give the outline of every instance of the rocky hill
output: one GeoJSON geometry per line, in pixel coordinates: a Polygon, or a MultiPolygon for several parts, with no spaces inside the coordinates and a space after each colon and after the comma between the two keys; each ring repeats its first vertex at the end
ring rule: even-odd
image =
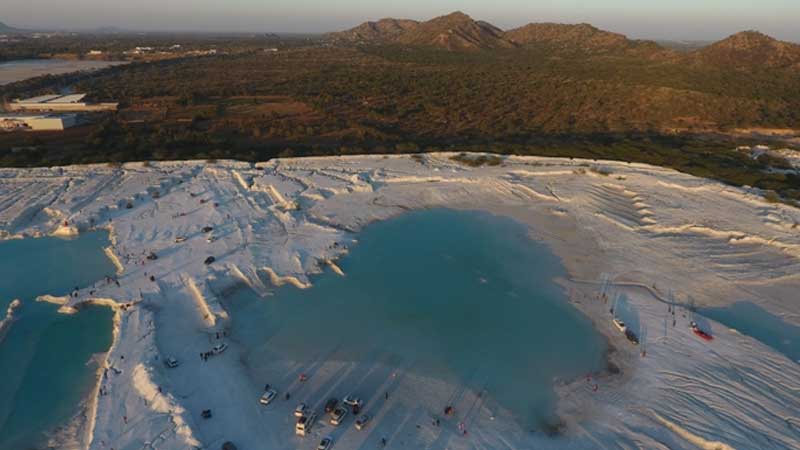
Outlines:
{"type": "Polygon", "coordinates": [[[456,12],[451,14],[435,18],[429,21],[420,23],[417,27],[399,35],[396,40],[399,43],[409,45],[432,46],[452,50],[466,50],[511,48],[515,45],[506,39],[502,30],[486,22],[474,20],[466,14],[460,12],[456,12]]]}
{"type": "Polygon", "coordinates": [[[781,41],[756,31],[745,31],[733,35],[723,40],[693,52],[690,56],[697,63],[704,63],[722,67],[752,69],[765,68],[773,69],[784,68],[800,70],[800,45],[781,41]]]}
{"type": "Polygon", "coordinates": [[[399,45],[437,48],[452,51],[465,51],[522,48],[542,48],[553,51],[580,51],[591,54],[606,55],[611,54],[633,56],[657,60],[668,60],[702,66],[756,69],[760,68],[781,69],[800,69],[800,45],[781,41],[755,31],[740,32],[723,40],[701,48],[679,51],[665,47],[653,41],[628,39],[625,35],[603,30],[588,24],[531,23],[511,30],[505,31],[487,22],[475,20],[461,12],[456,12],[422,22],[411,20],[387,18],[374,22],[366,22],[349,30],[328,34],[328,40],[338,44],[377,45],[399,45]]]}
{"type": "Polygon", "coordinates": [[[376,21],[369,21],[349,30],[330,34],[329,37],[334,40],[349,43],[383,43],[390,42],[404,32],[408,32],[418,27],[419,22],[412,20],[387,18],[376,21]]]}
{"type": "Polygon", "coordinates": [[[395,44],[433,47],[456,51],[487,49],[514,48],[514,44],[504,37],[504,31],[486,22],[474,20],[463,12],[455,12],[425,22],[397,19],[385,19],[375,22],[367,22],[349,30],[330,34],[329,37],[333,42],[361,44],[395,44]]]}
{"type": "Polygon", "coordinates": [[[665,52],[664,48],[651,41],[632,40],[621,34],[602,30],[588,24],[533,23],[505,32],[504,37],[518,46],[530,46],[537,45],[566,50],[574,49],[593,52],[665,52]]]}
{"type": "Polygon", "coordinates": [[[556,50],[578,50],[596,52],[633,52],[653,54],[668,51],[654,42],[631,40],[621,34],[605,31],[588,24],[532,23],[516,29],[505,31],[487,22],[475,20],[460,11],[423,22],[409,20],[388,18],[373,22],[366,22],[354,28],[327,35],[330,41],[341,44],[378,45],[402,45],[438,48],[454,51],[505,49],[520,47],[545,46],[556,50]]]}

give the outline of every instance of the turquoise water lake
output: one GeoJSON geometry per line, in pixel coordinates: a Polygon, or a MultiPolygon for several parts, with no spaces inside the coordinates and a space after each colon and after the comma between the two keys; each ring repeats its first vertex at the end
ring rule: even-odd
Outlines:
{"type": "Polygon", "coordinates": [[[389,364],[485,393],[508,410],[526,427],[536,428],[553,420],[554,401],[553,378],[572,379],[605,367],[606,342],[593,328],[590,321],[568,303],[562,288],[554,283],[554,278],[566,275],[559,261],[544,244],[529,239],[528,228],[512,220],[484,213],[436,209],[408,213],[394,219],[370,225],[358,235],[358,243],[339,264],[346,274],[344,278],[329,271],[312,279],[314,286],[304,291],[291,287],[280,287],[274,295],[262,300],[246,289],[235,292],[229,299],[233,322],[233,337],[247,346],[247,364],[256,372],[279,359],[311,367],[320,359],[389,364]]]}
{"type": "Polygon", "coordinates": [[[125,63],[119,62],[80,60],[48,59],[30,59],[26,60],[17,60],[4,62],[0,63],[0,86],[34,77],[46,75],[55,75],[85,70],[95,70],[125,63]]]}
{"type": "Polygon", "coordinates": [[[107,351],[112,341],[112,312],[109,308],[90,306],[73,315],[57,314],[58,306],[34,301],[39,294],[66,295],[76,286],[83,287],[114,273],[114,267],[101,249],[108,244],[107,233],[95,232],[70,240],[49,238],[0,241],[0,315],[5,316],[6,309],[13,299],[21,299],[22,305],[14,314],[15,319],[0,343],[0,372],[4,381],[0,384],[0,450],[15,450],[40,447],[49,433],[69,420],[78,410],[78,405],[92,387],[97,366],[91,362],[93,355],[107,351]]]}
{"type": "Polygon", "coordinates": [[[755,339],[783,354],[795,362],[800,363],[800,327],[789,324],[780,318],[768,312],[759,306],[749,302],[738,302],[730,306],[722,308],[710,308],[699,310],[702,314],[708,317],[755,339]]]}

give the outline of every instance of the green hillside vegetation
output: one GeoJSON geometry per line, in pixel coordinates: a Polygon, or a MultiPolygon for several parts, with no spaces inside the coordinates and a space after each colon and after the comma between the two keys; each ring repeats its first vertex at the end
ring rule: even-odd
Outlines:
{"type": "Polygon", "coordinates": [[[511,35],[483,23],[470,24],[463,16],[447,17],[445,31],[457,25],[461,31],[443,45],[424,36],[440,36],[442,30],[427,23],[385,21],[359,26],[358,40],[343,43],[340,38],[270,53],[253,49],[212,57],[182,59],[116,67],[95,73],[41,78],[11,85],[0,91],[7,98],[55,91],[66,84],[99,100],[121,101],[121,112],[88,126],[55,135],[18,133],[0,135],[0,165],[38,165],[83,162],[197,158],[234,158],[254,161],[283,156],[469,150],[621,160],[652,163],[737,184],[775,190],[787,198],[800,198],[800,181],[796,175],[766,172],[767,165],[733,149],[739,142],[709,138],[732,129],[752,127],[800,129],[800,77],[792,62],[794,45],[759,38],[760,45],[736,35],[722,45],[681,53],[586,26],[529,26],[518,32],[512,46],[497,43],[511,35]],[[413,32],[413,44],[398,43],[398,36],[413,32]],[[736,67],[725,63],[732,51],[738,55],[736,67]],[[385,34],[396,36],[386,44],[385,34]],[[773,48],[780,56],[767,55],[773,48]]]}

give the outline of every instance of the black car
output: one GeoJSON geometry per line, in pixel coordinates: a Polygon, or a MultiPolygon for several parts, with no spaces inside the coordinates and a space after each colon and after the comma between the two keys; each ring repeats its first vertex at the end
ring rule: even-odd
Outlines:
{"type": "Polygon", "coordinates": [[[330,398],[326,403],[324,409],[325,413],[329,413],[333,412],[336,407],[339,401],[335,398],[330,398]]]}
{"type": "Polygon", "coordinates": [[[331,437],[326,437],[322,439],[318,445],[317,450],[328,450],[332,447],[333,441],[331,437]]]}
{"type": "Polygon", "coordinates": [[[210,256],[203,262],[207,265],[209,265],[215,262],[215,257],[211,256],[210,256]]]}

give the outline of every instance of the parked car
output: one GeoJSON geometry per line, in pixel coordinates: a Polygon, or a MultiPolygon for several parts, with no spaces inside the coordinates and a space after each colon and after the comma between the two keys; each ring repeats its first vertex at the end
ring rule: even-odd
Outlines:
{"type": "Polygon", "coordinates": [[[209,256],[209,257],[205,259],[204,264],[209,265],[215,262],[215,257],[213,256],[209,256]]]}
{"type": "Polygon", "coordinates": [[[629,329],[625,329],[625,335],[626,337],[632,344],[637,345],[640,343],[638,337],[634,332],[629,329]]]}
{"type": "Polygon", "coordinates": [[[326,403],[324,409],[325,413],[330,413],[334,411],[334,410],[338,404],[338,400],[335,398],[330,398],[326,403]]]}
{"type": "Polygon", "coordinates": [[[220,354],[224,352],[228,347],[226,343],[221,343],[219,344],[218,344],[212,348],[212,352],[215,354],[220,354]]]}
{"type": "Polygon", "coordinates": [[[316,413],[311,412],[310,414],[302,416],[297,420],[295,431],[297,435],[302,436],[306,436],[311,430],[316,420],[316,413]]]}
{"type": "Polygon", "coordinates": [[[361,399],[351,394],[351,395],[346,396],[342,401],[342,403],[351,407],[353,407],[357,405],[361,407],[362,403],[361,399]]]}
{"type": "Polygon", "coordinates": [[[169,368],[175,368],[179,366],[179,362],[176,358],[172,357],[168,357],[165,361],[165,365],[169,368]]]}
{"type": "Polygon", "coordinates": [[[320,442],[317,448],[317,450],[328,450],[332,447],[333,441],[334,440],[330,437],[324,437],[320,442]]]}
{"type": "Polygon", "coordinates": [[[263,405],[268,405],[277,395],[277,391],[273,389],[269,389],[261,396],[259,402],[263,405]]]}
{"type": "Polygon", "coordinates": [[[186,237],[182,236],[179,236],[175,238],[175,243],[181,243],[186,241],[186,237]]]}
{"type": "Polygon", "coordinates": [[[348,413],[347,409],[341,406],[336,407],[333,412],[331,413],[330,424],[335,426],[339,426],[348,413]]]}
{"type": "Polygon", "coordinates": [[[307,410],[307,405],[304,403],[300,403],[296,408],[294,412],[295,417],[301,417],[306,414],[307,410]]]}
{"type": "Polygon", "coordinates": [[[205,226],[207,227],[203,227],[202,230],[203,233],[208,233],[212,231],[213,231],[213,227],[209,226],[205,226]]]}
{"type": "Polygon", "coordinates": [[[355,423],[355,427],[357,430],[361,430],[366,427],[368,423],[370,420],[370,416],[366,414],[361,414],[363,415],[359,416],[355,423]]]}
{"type": "Polygon", "coordinates": [[[211,235],[207,238],[207,242],[210,243],[216,242],[217,238],[218,237],[211,235]]]}

